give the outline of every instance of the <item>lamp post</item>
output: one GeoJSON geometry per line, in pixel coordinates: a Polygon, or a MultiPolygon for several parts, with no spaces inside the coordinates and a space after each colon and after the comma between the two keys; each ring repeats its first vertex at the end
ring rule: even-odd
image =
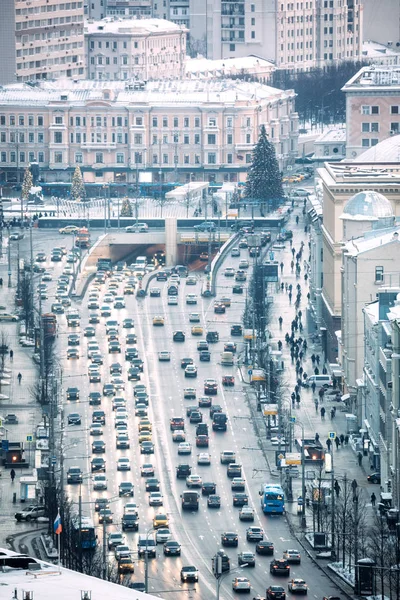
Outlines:
{"type": "Polygon", "coordinates": [[[216,583],[216,600],[220,600],[220,589],[222,581],[229,575],[234,572],[238,572],[239,571],[243,568],[248,567],[248,563],[245,563],[242,565],[234,568],[229,571],[222,574],[217,578],[216,583]]]}

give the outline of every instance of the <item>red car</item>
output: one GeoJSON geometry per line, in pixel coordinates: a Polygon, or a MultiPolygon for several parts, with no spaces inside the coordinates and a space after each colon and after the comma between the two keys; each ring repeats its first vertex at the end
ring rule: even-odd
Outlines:
{"type": "Polygon", "coordinates": [[[235,380],[234,376],[230,375],[224,375],[222,378],[222,384],[225,386],[234,386],[235,384],[235,380]]]}

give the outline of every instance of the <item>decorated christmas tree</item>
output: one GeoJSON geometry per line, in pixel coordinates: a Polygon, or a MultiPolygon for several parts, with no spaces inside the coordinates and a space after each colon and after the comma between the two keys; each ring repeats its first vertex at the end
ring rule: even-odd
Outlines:
{"type": "Polygon", "coordinates": [[[262,212],[265,206],[272,208],[276,207],[280,202],[283,197],[282,178],[276,156],[274,146],[269,142],[264,125],[261,126],[259,139],[252,153],[252,162],[248,171],[245,189],[245,196],[254,203],[258,203],[262,212]]]}
{"type": "Polygon", "coordinates": [[[33,183],[32,172],[31,174],[30,166],[28,166],[25,170],[21,193],[23,200],[28,201],[29,197],[33,183]]]}
{"type": "Polygon", "coordinates": [[[72,198],[76,201],[80,201],[84,199],[86,195],[82,174],[80,167],[77,165],[74,172],[71,189],[71,194],[72,198]]]}
{"type": "Polygon", "coordinates": [[[132,217],[133,215],[132,207],[131,203],[128,198],[124,198],[122,204],[120,215],[122,217],[132,217]]]}

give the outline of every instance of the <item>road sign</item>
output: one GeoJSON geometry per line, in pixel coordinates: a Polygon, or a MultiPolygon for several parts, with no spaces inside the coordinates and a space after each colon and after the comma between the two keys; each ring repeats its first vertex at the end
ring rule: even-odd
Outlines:
{"type": "Polygon", "coordinates": [[[248,369],[248,375],[252,375],[253,371],[252,369],[248,369]]]}
{"type": "Polygon", "coordinates": [[[27,435],[26,437],[26,441],[28,442],[32,442],[33,440],[33,435],[27,435]]]}
{"type": "Polygon", "coordinates": [[[291,416],[290,418],[290,422],[293,423],[297,422],[296,421],[296,417],[295,416],[291,416]]]}
{"type": "Polygon", "coordinates": [[[7,452],[9,448],[9,441],[7,440],[2,440],[1,442],[1,446],[2,450],[5,450],[3,451],[7,452]]]}
{"type": "Polygon", "coordinates": [[[273,261],[274,259],[274,253],[275,252],[271,251],[269,253],[270,260],[273,261]]]}
{"type": "Polygon", "coordinates": [[[329,439],[334,440],[336,437],[336,432],[329,432],[329,436],[328,434],[329,439]]]}
{"type": "Polygon", "coordinates": [[[299,453],[290,453],[286,452],[285,460],[287,465],[300,465],[301,463],[301,454],[299,453]]]}
{"type": "Polygon", "coordinates": [[[56,464],[57,461],[56,457],[52,457],[51,462],[53,465],[56,464]]]}

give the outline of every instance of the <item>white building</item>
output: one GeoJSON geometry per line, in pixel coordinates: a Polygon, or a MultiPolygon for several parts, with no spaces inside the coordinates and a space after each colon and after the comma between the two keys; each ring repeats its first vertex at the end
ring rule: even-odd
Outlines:
{"type": "Polygon", "coordinates": [[[186,44],[187,29],[174,23],[160,19],[104,19],[100,21],[88,21],[85,25],[85,39],[88,79],[117,80],[140,79],[140,80],[171,79],[182,78],[185,70],[186,44]]]}
{"type": "Polygon", "coordinates": [[[324,161],[340,161],[344,159],[346,154],[346,129],[342,127],[335,127],[323,133],[314,141],[314,154],[313,159],[323,160],[324,161]]]}
{"type": "Polygon", "coordinates": [[[364,366],[359,398],[363,413],[362,428],[366,431],[369,441],[368,448],[371,470],[381,472],[382,485],[391,478],[390,461],[389,451],[392,443],[392,422],[391,413],[393,381],[392,376],[392,328],[388,316],[396,301],[400,288],[380,288],[378,292],[378,300],[368,305],[363,309],[364,317],[364,366]]]}
{"type": "Polygon", "coordinates": [[[392,446],[389,453],[390,467],[390,473],[392,481],[394,504],[396,508],[400,508],[400,295],[398,295],[395,305],[389,312],[388,317],[390,321],[391,327],[392,355],[391,354],[392,366],[392,390],[391,399],[392,403],[390,408],[392,427],[392,446]]]}
{"type": "Polygon", "coordinates": [[[281,90],[257,83],[230,80],[202,81],[197,80],[136,82],[126,81],[59,80],[55,82],[42,82],[38,85],[16,84],[0,88],[0,160],[2,177],[14,182],[28,164],[37,161],[44,181],[69,181],[78,163],[87,182],[134,183],[138,171],[146,171],[156,182],[160,176],[163,182],[180,181],[238,182],[245,181],[248,167],[252,159],[252,150],[259,137],[260,127],[263,123],[276,150],[280,171],[293,163],[297,154],[298,116],[295,110],[295,94],[293,90],[281,90]]]}
{"type": "Polygon", "coordinates": [[[268,79],[275,69],[274,64],[266,60],[253,56],[246,56],[233,59],[216,60],[212,60],[201,57],[193,59],[187,57],[185,67],[187,77],[198,79],[233,77],[240,75],[256,78],[260,80],[268,79]]]}
{"type": "Polygon", "coordinates": [[[388,46],[380,43],[368,40],[363,42],[362,51],[362,60],[367,61],[371,64],[386,66],[396,66],[400,65],[400,53],[394,45],[391,42],[388,46]]]}

